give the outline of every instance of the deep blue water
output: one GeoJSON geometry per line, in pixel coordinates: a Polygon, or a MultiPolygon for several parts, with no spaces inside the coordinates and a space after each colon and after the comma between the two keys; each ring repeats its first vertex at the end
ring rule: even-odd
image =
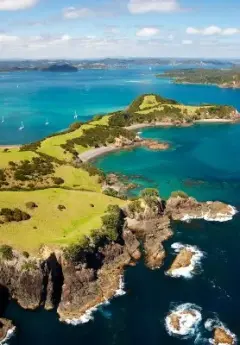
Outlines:
{"type": "MultiPolygon", "coordinates": [[[[198,221],[188,223],[173,223],[174,235],[165,245],[168,255],[164,268],[154,271],[147,269],[141,261],[136,267],[127,268],[125,275],[125,285],[126,295],[113,299],[109,305],[101,307],[94,315],[94,320],[86,324],[75,327],[60,323],[55,312],[39,311],[35,312],[25,311],[13,304],[7,309],[7,316],[13,319],[18,329],[16,335],[8,342],[12,345],[63,345],[67,344],[112,345],[159,345],[198,344],[208,344],[209,333],[200,327],[198,341],[194,339],[183,340],[169,336],[164,327],[164,319],[171,308],[181,303],[195,303],[201,307],[203,319],[218,317],[240,338],[239,313],[240,304],[239,287],[240,216],[236,215],[233,220],[225,223],[198,221]],[[172,262],[174,255],[171,244],[176,242],[197,245],[205,254],[199,274],[189,280],[166,277],[163,272],[172,262]]],[[[2,143],[36,139],[46,134],[47,130],[60,130],[72,121],[74,109],[86,117],[95,113],[125,106],[137,95],[146,92],[157,92],[190,104],[215,102],[231,104],[240,108],[240,91],[227,90],[206,86],[183,86],[171,84],[167,81],[156,80],[148,69],[142,70],[106,71],[84,71],[73,75],[48,75],[48,79],[41,74],[34,74],[35,79],[30,83],[30,74],[6,76],[5,87],[0,89],[1,99],[4,94],[15,101],[11,103],[11,126],[5,131],[1,129],[0,136],[2,143]],[[30,114],[26,115],[24,133],[19,134],[16,127],[23,116],[17,110],[17,103],[26,104],[30,114]],[[43,124],[47,116],[53,127],[46,128],[43,124]],[[18,78],[19,88],[13,88],[14,78],[18,78]],[[91,86],[88,91],[84,91],[84,84],[91,86]],[[22,93],[22,98],[15,95],[19,89],[22,93]],[[23,92],[22,85],[28,89],[23,92]],[[24,138],[16,137],[23,134],[24,138]]],[[[201,200],[223,200],[240,208],[239,197],[240,193],[240,166],[239,149],[240,125],[225,125],[198,125],[186,128],[154,128],[142,130],[142,136],[167,140],[172,144],[172,149],[164,152],[154,152],[141,148],[131,151],[114,153],[99,159],[95,164],[105,170],[119,172],[129,176],[143,187],[150,186],[159,188],[161,195],[168,196],[172,190],[182,189],[201,200]]],[[[7,112],[5,105],[2,109],[7,112]]]]}

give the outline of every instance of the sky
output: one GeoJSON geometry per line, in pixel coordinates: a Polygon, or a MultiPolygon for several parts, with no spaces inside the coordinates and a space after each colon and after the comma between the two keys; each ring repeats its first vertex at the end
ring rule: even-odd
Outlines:
{"type": "Polygon", "coordinates": [[[240,0],[0,0],[0,59],[54,59],[58,58],[77,59],[113,57],[176,57],[199,58],[240,58],[240,26],[239,22],[240,8],[240,0]]]}

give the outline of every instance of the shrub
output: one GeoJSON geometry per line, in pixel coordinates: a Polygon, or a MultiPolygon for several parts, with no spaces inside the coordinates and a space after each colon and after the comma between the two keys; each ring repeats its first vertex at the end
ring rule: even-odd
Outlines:
{"type": "Polygon", "coordinates": [[[82,126],[83,123],[81,122],[76,122],[72,123],[69,127],[69,130],[72,131],[74,131],[78,129],[82,126]]]}
{"type": "Polygon", "coordinates": [[[11,246],[7,245],[1,245],[0,248],[0,253],[3,259],[8,260],[12,260],[13,258],[13,250],[11,246]]]}
{"type": "Polygon", "coordinates": [[[86,255],[85,255],[87,250],[89,249],[90,241],[85,235],[83,238],[76,243],[72,244],[65,248],[64,249],[64,255],[65,259],[74,263],[80,262],[80,261],[84,260],[86,255]]]}
{"type": "Polygon", "coordinates": [[[28,202],[25,204],[28,209],[33,209],[38,207],[38,206],[35,202],[29,201],[31,202],[28,202]]]}
{"type": "Polygon", "coordinates": [[[24,252],[22,253],[25,258],[29,258],[30,254],[26,251],[22,251],[24,252]]]}
{"type": "Polygon", "coordinates": [[[5,181],[6,177],[5,176],[4,170],[2,169],[0,169],[0,181],[5,181]]]}
{"type": "Polygon", "coordinates": [[[142,211],[141,202],[140,200],[135,200],[131,202],[128,206],[129,211],[132,213],[140,213],[142,211]]]}
{"type": "Polygon", "coordinates": [[[112,197],[118,197],[118,193],[115,189],[111,188],[106,188],[103,192],[104,194],[112,197]]]}
{"type": "Polygon", "coordinates": [[[175,191],[171,193],[171,197],[175,197],[188,198],[187,192],[186,194],[184,191],[182,191],[178,190],[180,191],[175,191]]]}
{"type": "Polygon", "coordinates": [[[37,263],[35,260],[30,260],[25,262],[24,262],[21,267],[22,270],[29,271],[36,270],[38,268],[37,263]]]}
{"type": "Polygon", "coordinates": [[[64,183],[64,179],[63,179],[60,177],[53,177],[52,180],[53,178],[53,183],[57,185],[60,185],[64,183]]]}
{"type": "Polygon", "coordinates": [[[62,211],[66,209],[67,208],[63,205],[58,205],[57,209],[58,207],[58,210],[62,211]]]}
{"type": "Polygon", "coordinates": [[[0,215],[5,217],[6,222],[10,222],[14,221],[18,222],[27,220],[31,218],[30,215],[25,212],[21,211],[20,209],[16,208],[13,210],[12,210],[8,208],[4,208],[0,210],[0,215]]]}

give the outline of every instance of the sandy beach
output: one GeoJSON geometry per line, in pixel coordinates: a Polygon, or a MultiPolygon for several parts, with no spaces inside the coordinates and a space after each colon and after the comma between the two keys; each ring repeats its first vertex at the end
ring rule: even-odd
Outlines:
{"type": "Polygon", "coordinates": [[[82,162],[86,162],[104,154],[112,152],[120,149],[120,148],[113,145],[105,147],[102,147],[91,149],[83,153],[78,156],[82,161],[82,162]]]}

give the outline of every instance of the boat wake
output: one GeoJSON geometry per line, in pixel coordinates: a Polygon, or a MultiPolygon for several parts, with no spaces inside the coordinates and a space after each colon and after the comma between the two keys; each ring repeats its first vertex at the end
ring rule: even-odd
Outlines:
{"type": "Polygon", "coordinates": [[[192,257],[189,265],[185,267],[182,267],[174,269],[169,272],[165,272],[167,273],[165,274],[175,278],[183,277],[187,279],[191,279],[197,271],[197,269],[200,270],[201,266],[201,261],[202,259],[205,255],[205,253],[200,250],[197,246],[186,245],[179,243],[175,243],[171,245],[171,248],[174,249],[175,253],[179,253],[182,249],[186,249],[192,253],[193,255],[192,257]]]}
{"type": "Polygon", "coordinates": [[[199,325],[202,319],[201,311],[200,307],[194,304],[188,303],[178,305],[175,309],[171,310],[165,319],[165,326],[167,331],[169,335],[179,337],[182,339],[187,339],[192,337],[196,335],[198,330],[199,325]]]}
{"type": "MultiPolygon", "coordinates": [[[[102,302],[93,307],[88,309],[81,317],[72,319],[66,319],[64,322],[71,325],[76,326],[82,324],[88,323],[89,321],[94,320],[94,313],[99,310],[100,307],[106,306],[110,304],[110,300],[106,300],[102,302]]],[[[126,293],[124,289],[125,285],[124,280],[124,278],[122,274],[119,279],[119,287],[116,291],[113,297],[117,297],[125,295],[126,293]]],[[[105,314],[106,315],[110,315],[109,313],[105,314]]]]}

